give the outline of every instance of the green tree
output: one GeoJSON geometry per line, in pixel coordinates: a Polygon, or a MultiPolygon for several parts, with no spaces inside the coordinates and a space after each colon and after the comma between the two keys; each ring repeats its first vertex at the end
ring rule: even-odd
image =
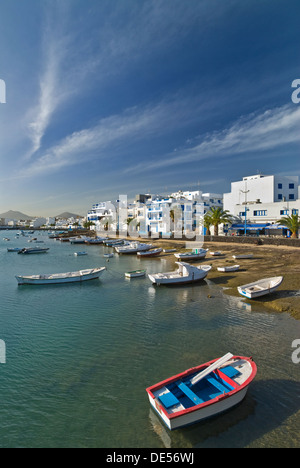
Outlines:
{"type": "Polygon", "coordinates": [[[209,214],[207,212],[204,216],[203,221],[203,225],[206,229],[207,235],[211,235],[210,229],[212,225],[211,219],[209,214]]]}
{"type": "Polygon", "coordinates": [[[210,226],[214,226],[214,235],[218,237],[219,230],[219,226],[220,224],[224,224],[231,223],[232,221],[232,216],[230,215],[228,210],[224,210],[220,207],[211,207],[210,211],[207,212],[205,216],[207,224],[208,223],[210,223],[210,226]]]}
{"type": "Polygon", "coordinates": [[[284,226],[288,228],[289,232],[290,230],[292,234],[292,238],[298,238],[298,232],[300,228],[300,217],[297,215],[299,214],[293,214],[279,220],[279,223],[284,226]]]}
{"type": "Polygon", "coordinates": [[[83,223],[83,227],[86,229],[89,229],[90,227],[95,225],[96,224],[90,221],[87,221],[83,223]]]}

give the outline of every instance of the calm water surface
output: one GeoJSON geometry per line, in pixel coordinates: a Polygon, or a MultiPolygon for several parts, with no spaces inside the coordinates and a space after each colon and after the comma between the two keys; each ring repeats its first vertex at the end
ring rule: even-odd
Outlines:
{"type": "Polygon", "coordinates": [[[174,270],[174,257],[140,260],[134,256],[116,256],[107,263],[102,254],[113,250],[99,246],[69,245],[48,239],[46,233],[37,237],[51,250],[43,255],[25,256],[7,252],[8,247],[35,246],[27,243],[28,238],[15,239],[15,232],[1,231],[0,236],[0,289],[1,293],[0,338],[6,342],[6,364],[0,365],[0,447],[76,447],[135,448],[248,447],[300,447],[300,366],[292,363],[292,341],[300,338],[300,324],[286,314],[275,314],[258,306],[248,305],[241,300],[224,295],[221,288],[208,279],[199,285],[173,288],[154,288],[148,278],[125,280],[124,272],[144,266],[150,272],[174,270]],[[236,354],[252,355],[258,366],[258,375],[241,405],[217,418],[171,433],[164,427],[150,408],[145,390],[148,386],[186,369],[220,356],[229,351],[236,354]],[[27,286],[18,287],[15,275],[64,272],[107,265],[108,269],[99,280],[79,285],[62,285],[41,287],[27,286]],[[75,258],[74,251],[87,250],[88,256],[75,258]],[[11,237],[11,242],[4,241],[3,237],[11,237]]]}

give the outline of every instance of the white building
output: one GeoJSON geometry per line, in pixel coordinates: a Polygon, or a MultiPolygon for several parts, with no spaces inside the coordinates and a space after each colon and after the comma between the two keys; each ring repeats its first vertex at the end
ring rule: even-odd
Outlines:
{"type": "Polygon", "coordinates": [[[30,223],[30,228],[34,228],[35,229],[40,227],[46,224],[46,218],[37,218],[33,219],[30,223]]]}
{"type": "Polygon", "coordinates": [[[103,231],[107,225],[111,228],[115,230],[117,226],[117,203],[113,203],[109,201],[98,203],[93,205],[91,210],[87,213],[87,222],[93,222],[95,227],[93,228],[97,231],[103,231]]]}
{"type": "Polygon", "coordinates": [[[273,175],[269,176],[255,175],[256,176],[244,177],[242,181],[234,182],[231,185],[231,192],[224,195],[224,210],[228,210],[230,214],[240,218],[244,221],[246,216],[247,223],[275,223],[283,216],[300,213],[300,197],[299,176],[277,176],[273,175]]]}
{"type": "Polygon", "coordinates": [[[55,225],[56,223],[56,218],[54,217],[49,217],[47,218],[46,219],[46,223],[44,223],[48,226],[55,225]]]}
{"type": "Polygon", "coordinates": [[[195,231],[204,215],[213,206],[223,207],[223,198],[221,194],[208,193],[204,194],[200,191],[190,192],[185,192],[179,191],[167,197],[156,195],[137,195],[135,201],[129,203],[125,195],[115,202],[108,201],[94,204],[92,208],[87,215],[87,220],[94,223],[93,229],[98,232],[102,232],[106,230],[118,232],[125,235],[129,231],[130,235],[136,234],[145,235],[152,234],[170,236],[174,231],[187,234],[195,231]]]}
{"type": "Polygon", "coordinates": [[[158,197],[147,202],[146,207],[146,232],[153,234],[169,236],[173,233],[177,233],[181,236],[182,232],[186,235],[193,233],[203,224],[202,220],[207,211],[212,207],[219,207],[223,208],[223,195],[208,193],[204,194],[200,191],[188,192],[179,191],[166,198],[158,197]]]}

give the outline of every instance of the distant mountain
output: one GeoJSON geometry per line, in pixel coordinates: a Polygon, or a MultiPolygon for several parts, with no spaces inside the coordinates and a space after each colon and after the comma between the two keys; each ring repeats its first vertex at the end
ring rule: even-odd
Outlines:
{"type": "Polygon", "coordinates": [[[68,212],[64,212],[59,215],[55,216],[57,218],[67,219],[70,218],[82,218],[83,216],[76,214],[68,212]]]}
{"type": "Polygon", "coordinates": [[[32,217],[18,211],[9,210],[7,212],[0,214],[0,218],[12,219],[17,220],[23,220],[25,221],[33,219],[35,217],[32,217]]]}

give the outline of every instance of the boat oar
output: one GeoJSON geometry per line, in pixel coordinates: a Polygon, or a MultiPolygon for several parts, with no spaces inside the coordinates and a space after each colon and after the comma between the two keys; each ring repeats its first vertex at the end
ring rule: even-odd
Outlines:
{"type": "Polygon", "coordinates": [[[233,356],[231,353],[228,353],[222,357],[218,360],[216,361],[204,370],[199,373],[193,377],[190,381],[190,382],[193,386],[206,376],[210,374],[213,371],[220,367],[225,363],[230,360],[233,356]]]}

